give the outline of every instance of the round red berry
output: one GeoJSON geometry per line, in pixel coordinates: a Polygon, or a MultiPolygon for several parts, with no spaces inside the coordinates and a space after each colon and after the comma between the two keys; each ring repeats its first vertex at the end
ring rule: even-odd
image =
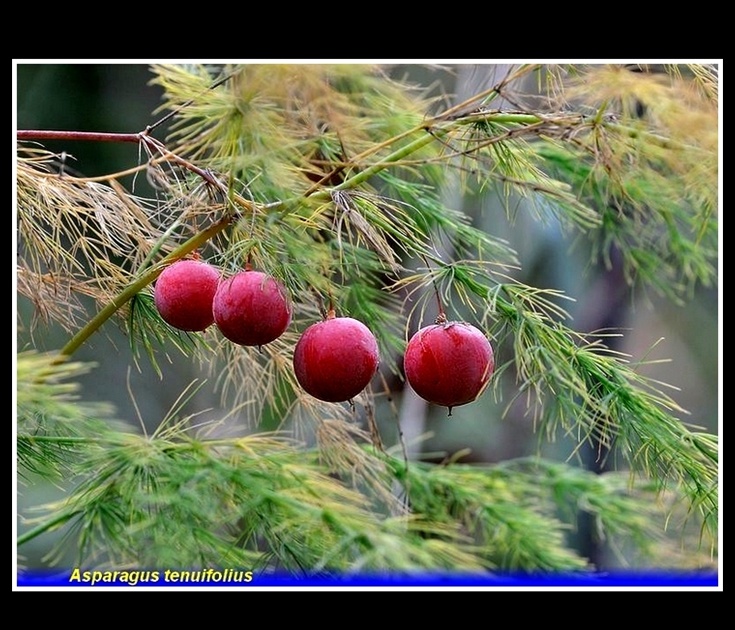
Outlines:
{"type": "Polygon", "coordinates": [[[370,330],[360,321],[347,317],[335,317],[332,313],[326,320],[313,324],[304,331],[295,348],[293,360],[295,373],[298,381],[305,391],[317,399],[328,402],[341,402],[351,400],[367,387],[378,369],[379,361],[379,351],[376,339],[370,330]]]}
{"type": "Polygon", "coordinates": [[[219,271],[213,266],[201,260],[186,259],[177,261],[168,266],[159,276],[154,287],[154,303],[163,320],[175,328],[186,331],[203,331],[213,323],[212,302],[221,277],[219,271]]]}
{"type": "Polygon", "coordinates": [[[494,355],[492,347],[485,335],[478,329],[470,324],[462,322],[448,322],[427,326],[419,330],[409,341],[404,355],[404,369],[407,381],[418,395],[429,402],[449,408],[450,415],[453,408],[476,400],[484,390],[494,371],[494,355]]]}
{"type": "Polygon", "coordinates": [[[211,305],[215,323],[223,335],[232,342],[245,346],[262,346],[275,340],[286,330],[291,321],[292,311],[290,300],[285,288],[271,276],[261,271],[243,270],[220,283],[211,305]]]}

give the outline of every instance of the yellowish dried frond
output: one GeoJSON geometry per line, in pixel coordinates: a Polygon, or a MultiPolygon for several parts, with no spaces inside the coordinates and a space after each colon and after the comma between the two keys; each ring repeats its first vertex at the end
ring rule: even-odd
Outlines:
{"type": "Polygon", "coordinates": [[[260,348],[242,346],[231,342],[214,330],[210,333],[213,339],[212,347],[205,350],[206,354],[202,354],[202,360],[209,360],[210,356],[216,358],[210,364],[210,369],[216,373],[216,385],[225,404],[240,408],[240,418],[247,426],[257,426],[263,419],[263,414],[277,409],[282,413],[288,405],[287,401],[292,391],[298,387],[292,368],[293,348],[298,340],[298,334],[293,330],[288,330],[276,340],[260,348]]]}
{"type": "MultiPolygon", "coordinates": [[[[28,325],[28,331],[31,335],[40,323],[47,327],[52,321],[59,323],[63,329],[70,333],[76,330],[84,321],[86,312],[79,300],[79,295],[75,293],[67,279],[57,274],[45,273],[35,273],[23,266],[18,266],[16,276],[18,293],[28,299],[33,307],[33,314],[28,325]]],[[[24,324],[19,311],[19,330],[23,330],[24,324]]]]}
{"type": "Polygon", "coordinates": [[[697,212],[694,217],[707,219],[715,213],[718,205],[719,133],[718,104],[714,87],[716,82],[711,70],[704,66],[632,67],[617,65],[598,65],[577,68],[577,75],[566,78],[564,98],[588,108],[589,132],[576,135],[573,141],[595,160],[591,180],[608,181],[618,191],[610,193],[614,203],[639,208],[644,217],[653,199],[659,204],[663,198],[674,204],[692,203],[697,212]],[[647,204],[639,203],[645,197],[647,204]]]}
{"type": "Polygon", "coordinates": [[[673,77],[680,81],[686,76],[699,92],[702,98],[710,101],[716,106],[718,105],[719,91],[719,68],[717,64],[673,64],[665,66],[666,71],[673,77]]]}
{"type": "Polygon", "coordinates": [[[703,76],[708,77],[706,85],[712,87],[711,76],[702,70],[697,76],[700,80],[694,80],[690,72],[652,72],[642,68],[640,72],[621,65],[588,66],[580,77],[569,83],[565,96],[570,100],[577,100],[596,109],[602,107],[619,115],[624,123],[641,118],[652,128],[659,131],[667,137],[694,147],[700,147],[709,151],[716,150],[718,136],[717,115],[717,100],[701,89],[703,76]]]}
{"type": "Polygon", "coordinates": [[[323,417],[316,422],[315,435],[320,458],[328,469],[340,475],[353,487],[365,487],[394,513],[404,511],[404,506],[392,491],[389,472],[383,458],[375,457],[366,447],[371,441],[370,434],[354,422],[349,422],[341,418],[323,417]]]}
{"type": "Polygon", "coordinates": [[[363,247],[371,249],[377,253],[382,263],[392,272],[397,273],[401,270],[400,260],[387,238],[391,233],[396,231],[398,223],[391,220],[390,211],[387,205],[381,205],[379,197],[365,194],[343,192],[338,190],[333,192],[334,210],[334,222],[332,228],[341,243],[342,234],[346,234],[351,243],[357,248],[363,247]]]}
{"type": "Polygon", "coordinates": [[[18,205],[19,220],[31,230],[21,232],[20,237],[28,239],[36,237],[40,240],[34,243],[47,260],[71,260],[80,248],[89,248],[90,253],[126,256],[142,256],[160,235],[149,219],[149,210],[143,200],[124,193],[120,186],[113,187],[95,182],[90,182],[55,173],[48,168],[53,158],[49,154],[49,160],[44,163],[19,157],[17,173],[18,205]],[[61,234],[65,235],[68,243],[61,249],[61,234]]]}
{"type": "Polygon", "coordinates": [[[17,162],[17,214],[19,245],[18,267],[19,289],[36,307],[38,316],[44,320],[53,319],[69,330],[75,327],[81,309],[76,296],[87,295],[103,302],[110,301],[130,280],[132,275],[161,236],[161,232],[150,220],[150,210],[145,201],[126,193],[120,185],[111,186],[97,182],[86,181],[54,172],[55,155],[35,150],[31,152],[22,151],[17,162]]]}

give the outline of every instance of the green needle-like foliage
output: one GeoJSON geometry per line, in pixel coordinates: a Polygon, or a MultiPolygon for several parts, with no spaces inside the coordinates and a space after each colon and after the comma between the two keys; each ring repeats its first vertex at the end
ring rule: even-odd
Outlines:
{"type": "Polygon", "coordinates": [[[585,568],[585,561],[570,551],[567,545],[567,536],[574,530],[578,511],[588,512],[596,518],[599,535],[622,540],[633,539],[643,552],[649,551],[662,534],[653,526],[658,510],[651,501],[651,488],[635,496],[630,492],[625,475],[614,473],[598,475],[573,467],[539,459],[519,460],[496,466],[437,465],[413,464],[407,469],[402,461],[393,459],[390,464],[405,490],[407,500],[413,510],[440,522],[459,523],[481,544],[482,552],[493,566],[506,571],[580,570],[585,568]]]}
{"type": "Polygon", "coordinates": [[[80,561],[112,566],[245,566],[260,571],[284,571],[299,575],[319,574],[326,571],[441,569],[481,570],[481,563],[454,527],[404,516],[385,519],[364,509],[364,496],[327,475],[296,443],[265,434],[225,439],[189,438],[176,423],[151,436],[110,433],[100,438],[99,447],[79,464],[80,482],[63,503],[49,506],[69,527],[68,535],[78,537],[80,561]],[[436,534],[442,539],[427,538],[436,534]]]}
{"type": "Polygon", "coordinates": [[[492,193],[505,202],[511,222],[522,210],[560,226],[574,239],[593,241],[592,257],[609,263],[613,249],[621,254],[630,286],[650,288],[680,303],[696,288],[717,283],[717,75],[710,66],[672,67],[657,75],[620,66],[516,67],[497,85],[453,107],[388,77],[386,68],[363,65],[250,65],[235,66],[155,65],[151,69],[172,123],[170,138],[154,141],[155,125],[139,135],[144,165],[94,180],[57,172],[57,155],[21,143],[18,160],[19,292],[36,306],[35,326],[52,321],[74,335],[58,356],[18,355],[18,461],[21,474],[65,475],[72,488],[20,537],[20,544],[62,525],[82,564],[115,567],[242,567],[301,575],[356,571],[575,571],[589,568],[568,542],[579,511],[593,515],[600,536],[650,552],[664,526],[655,498],[674,496],[702,526],[702,538],[716,539],[718,516],[718,437],[691,428],[680,419],[685,412],[629,359],[605,346],[606,336],[571,328],[560,291],[529,286],[517,279],[518,257],[510,245],[446,202],[443,186],[457,186],[465,194],[492,193]],[[400,356],[414,321],[426,322],[438,305],[451,317],[471,318],[499,347],[492,392],[527,405],[541,442],[562,436],[620,453],[624,471],[595,476],[566,461],[526,460],[489,466],[435,465],[386,454],[406,451],[404,444],[384,444],[375,415],[396,403],[384,377],[347,405],[323,404],[302,392],[292,370],[293,349],[302,331],[332,309],[363,321],[379,339],[383,375],[402,379],[400,356]],[[228,412],[222,422],[197,428],[196,413],[177,407],[151,436],[97,421],[112,414],[72,397],[80,366],[67,358],[113,315],[130,338],[133,363],[147,358],[163,377],[159,360],[174,351],[208,370],[228,412]],[[259,349],[234,346],[211,328],[200,334],[170,329],[156,313],[150,287],[166,264],[195,252],[231,275],[248,264],[283,281],[295,304],[292,325],[279,339],[259,349]],[[157,190],[155,200],[128,193],[121,180],[144,173],[157,190]],[[543,98],[523,98],[531,76],[545,77],[543,98]],[[225,426],[235,418],[246,427],[233,438],[225,426]],[[500,96],[515,106],[499,108],[500,96]]]}
{"type": "Polygon", "coordinates": [[[59,362],[57,353],[40,353],[33,351],[24,351],[18,355],[16,363],[18,386],[16,402],[18,473],[26,479],[32,473],[58,482],[73,469],[80,450],[84,448],[89,438],[107,427],[107,421],[111,418],[112,410],[108,404],[82,401],[78,385],[74,380],[92,369],[92,365],[68,361],[59,362]]]}

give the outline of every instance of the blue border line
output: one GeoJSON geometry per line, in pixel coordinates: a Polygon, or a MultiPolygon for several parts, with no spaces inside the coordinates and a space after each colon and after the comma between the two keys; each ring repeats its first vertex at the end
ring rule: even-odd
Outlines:
{"type": "Polygon", "coordinates": [[[372,587],[719,587],[718,572],[710,571],[693,572],[671,571],[637,572],[612,572],[601,574],[513,574],[491,575],[430,573],[424,574],[360,574],[336,576],[303,576],[251,573],[248,581],[245,570],[237,570],[238,579],[223,580],[224,571],[199,572],[199,579],[185,581],[166,579],[164,570],[140,570],[138,584],[130,585],[134,572],[128,572],[126,577],[115,579],[111,572],[99,572],[92,583],[94,572],[82,568],[81,577],[72,580],[72,570],[56,571],[30,571],[19,573],[17,579],[17,587],[69,587],[83,589],[93,587],[127,587],[133,589],[140,587],[192,587],[205,588],[236,587],[372,587]]]}

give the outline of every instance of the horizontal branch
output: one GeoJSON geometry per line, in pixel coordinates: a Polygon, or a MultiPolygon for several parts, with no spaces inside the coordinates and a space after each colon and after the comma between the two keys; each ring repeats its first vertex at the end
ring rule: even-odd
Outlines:
{"type": "Polygon", "coordinates": [[[56,140],[102,142],[145,143],[151,151],[160,153],[163,160],[174,162],[199,176],[209,184],[217,187],[226,193],[227,189],[211,172],[195,165],[170,151],[159,141],[148,135],[150,127],[143,131],[134,133],[100,132],[72,131],[46,130],[17,130],[17,140],[56,140]]]}
{"type": "Polygon", "coordinates": [[[79,141],[108,142],[116,142],[139,143],[143,138],[145,132],[127,133],[102,132],[66,131],[62,130],[17,130],[17,140],[56,140],[79,141]]]}

